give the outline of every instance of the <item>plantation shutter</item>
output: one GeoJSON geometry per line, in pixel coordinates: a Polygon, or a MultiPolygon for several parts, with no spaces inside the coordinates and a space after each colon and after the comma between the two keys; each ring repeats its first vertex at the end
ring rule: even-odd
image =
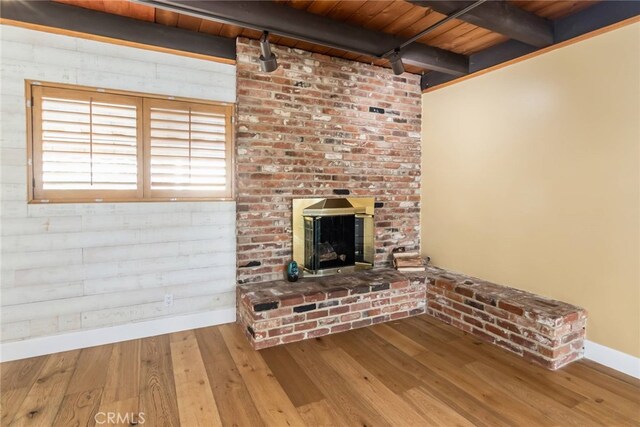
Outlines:
{"type": "Polygon", "coordinates": [[[29,201],[37,203],[76,202],[211,200],[233,199],[232,105],[202,101],[168,99],[158,96],[33,82],[27,86],[29,127],[28,163],[29,177],[29,201]]]}
{"type": "Polygon", "coordinates": [[[160,100],[145,100],[145,136],[146,144],[145,151],[147,159],[146,188],[152,198],[174,197],[187,198],[231,197],[230,108],[212,105],[160,100]]]}
{"type": "Polygon", "coordinates": [[[125,198],[141,196],[142,167],[141,162],[142,146],[140,126],[141,102],[139,98],[101,93],[57,88],[37,87],[33,89],[34,101],[34,179],[34,196],[42,199],[63,197],[67,199],[100,198],[125,198]]]}

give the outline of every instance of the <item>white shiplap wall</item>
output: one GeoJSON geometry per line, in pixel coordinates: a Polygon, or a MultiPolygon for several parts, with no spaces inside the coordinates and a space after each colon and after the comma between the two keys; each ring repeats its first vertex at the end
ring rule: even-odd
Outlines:
{"type": "Polygon", "coordinates": [[[1,45],[0,104],[0,247],[2,343],[158,319],[167,324],[166,318],[204,312],[232,312],[235,306],[235,202],[201,202],[27,205],[25,90],[25,79],[83,85],[185,97],[235,102],[235,66],[3,25],[0,29],[1,45]],[[173,294],[173,307],[164,307],[164,294],[173,294]]]}

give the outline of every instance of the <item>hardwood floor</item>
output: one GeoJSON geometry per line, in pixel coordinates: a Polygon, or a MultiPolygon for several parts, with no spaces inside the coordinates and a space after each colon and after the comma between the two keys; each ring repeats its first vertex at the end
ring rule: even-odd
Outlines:
{"type": "Polygon", "coordinates": [[[472,426],[513,426],[552,425],[557,426],[640,425],[640,381],[586,360],[575,363],[558,372],[551,372],[529,364],[517,357],[481,342],[428,316],[422,316],[254,352],[237,325],[224,325],[5,363],[1,365],[1,426],[41,426],[128,425],[135,423],[150,426],[303,426],[472,426]]]}

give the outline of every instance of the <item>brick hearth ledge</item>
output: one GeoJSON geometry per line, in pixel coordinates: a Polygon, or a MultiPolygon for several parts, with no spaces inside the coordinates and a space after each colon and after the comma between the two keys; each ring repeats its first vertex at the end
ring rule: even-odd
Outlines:
{"type": "Polygon", "coordinates": [[[255,349],[259,349],[345,331],[374,324],[426,313],[481,339],[523,357],[531,362],[549,369],[555,370],[583,356],[587,312],[582,308],[519,290],[429,266],[425,273],[406,275],[391,269],[369,270],[347,275],[302,279],[298,282],[277,281],[240,285],[238,289],[238,321],[255,349]]]}
{"type": "Polygon", "coordinates": [[[349,330],[374,324],[425,313],[426,303],[426,277],[408,277],[392,269],[376,269],[347,274],[315,278],[308,278],[292,283],[283,280],[270,282],[240,285],[238,289],[238,320],[254,348],[260,349],[277,345],[349,330]]]}

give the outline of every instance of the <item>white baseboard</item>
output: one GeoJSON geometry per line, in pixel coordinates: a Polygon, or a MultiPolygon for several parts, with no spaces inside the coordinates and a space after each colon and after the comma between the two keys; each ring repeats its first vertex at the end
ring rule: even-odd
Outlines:
{"type": "Polygon", "coordinates": [[[225,309],[132,323],[110,327],[72,332],[58,335],[35,338],[5,343],[0,346],[0,361],[3,362],[83,348],[165,334],[175,332],[227,323],[235,322],[236,316],[236,307],[225,309]]]}
{"type": "MultiPolygon", "coordinates": [[[[167,318],[158,319],[97,329],[86,330],[51,336],[34,338],[30,339],[5,343],[0,346],[0,361],[4,362],[77,349],[84,348],[187,330],[234,322],[236,318],[236,308],[223,309],[167,318]]],[[[640,358],[619,351],[586,339],[584,357],[626,374],[640,379],[640,358]]]]}
{"type": "Polygon", "coordinates": [[[622,352],[588,340],[585,340],[585,352],[584,357],[591,360],[613,369],[634,377],[640,379],[640,358],[627,354],[622,352]]]}

